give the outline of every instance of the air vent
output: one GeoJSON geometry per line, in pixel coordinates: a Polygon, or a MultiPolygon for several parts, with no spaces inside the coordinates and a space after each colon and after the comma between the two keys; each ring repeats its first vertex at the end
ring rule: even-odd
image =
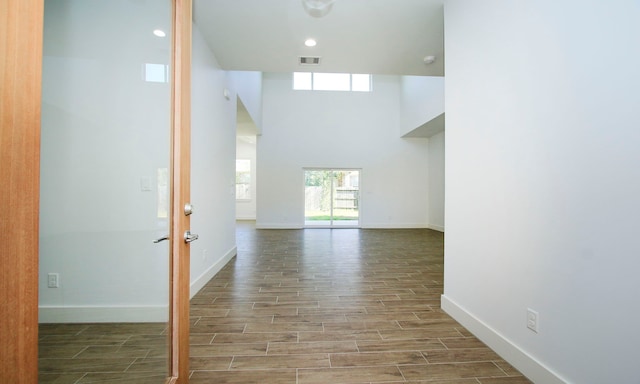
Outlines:
{"type": "Polygon", "coordinates": [[[302,65],[319,65],[320,63],[320,57],[299,57],[299,64],[302,65]]]}

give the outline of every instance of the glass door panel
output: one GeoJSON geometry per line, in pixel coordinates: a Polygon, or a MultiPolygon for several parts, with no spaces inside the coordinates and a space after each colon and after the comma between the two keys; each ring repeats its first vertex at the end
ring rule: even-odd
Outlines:
{"type": "Polygon", "coordinates": [[[330,170],[305,170],[305,225],[310,226],[326,226],[331,225],[331,198],[332,174],[330,170]]]}
{"type": "Polygon", "coordinates": [[[47,382],[59,376],[71,380],[74,375],[88,381],[121,382],[164,382],[168,374],[169,266],[169,241],[153,242],[169,233],[169,203],[171,88],[169,65],[171,58],[172,5],[170,0],[45,0],[41,158],[40,258],[39,312],[40,316],[40,382],[47,382]]]}
{"type": "Polygon", "coordinates": [[[360,174],[359,170],[316,169],[314,170],[305,170],[305,226],[312,227],[357,227],[359,223],[359,194],[360,174]]]}
{"type": "Polygon", "coordinates": [[[355,170],[333,170],[333,176],[332,225],[337,226],[358,226],[359,218],[359,171],[355,170]]]}

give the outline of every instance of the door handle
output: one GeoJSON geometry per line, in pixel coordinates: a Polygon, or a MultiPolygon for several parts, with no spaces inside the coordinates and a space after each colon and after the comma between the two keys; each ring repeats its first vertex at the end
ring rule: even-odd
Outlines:
{"type": "Polygon", "coordinates": [[[199,236],[196,234],[192,234],[188,229],[184,234],[184,239],[185,243],[189,243],[194,241],[197,240],[199,236]]]}
{"type": "Polygon", "coordinates": [[[159,243],[166,240],[169,240],[169,237],[170,236],[166,235],[153,241],[153,243],[159,243]]]}

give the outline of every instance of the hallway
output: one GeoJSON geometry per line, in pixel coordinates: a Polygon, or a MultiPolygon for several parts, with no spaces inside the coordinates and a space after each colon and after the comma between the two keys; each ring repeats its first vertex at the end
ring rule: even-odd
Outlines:
{"type": "Polygon", "coordinates": [[[443,283],[443,233],[425,229],[401,230],[316,229],[296,230],[256,230],[252,222],[239,222],[237,232],[238,255],[191,300],[191,383],[300,383],[438,383],[459,384],[530,383],[527,379],[439,309],[443,283]]]}

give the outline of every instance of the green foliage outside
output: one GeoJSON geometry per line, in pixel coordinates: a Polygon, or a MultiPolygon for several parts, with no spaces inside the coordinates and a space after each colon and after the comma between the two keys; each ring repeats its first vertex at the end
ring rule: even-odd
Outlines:
{"type": "Polygon", "coordinates": [[[307,170],[304,174],[306,187],[321,187],[321,194],[319,204],[319,210],[315,211],[316,212],[307,210],[305,216],[305,220],[310,221],[329,221],[333,219],[335,221],[349,221],[358,220],[358,209],[334,209],[333,213],[333,217],[329,214],[331,205],[331,191],[332,187],[342,187],[345,182],[346,172],[336,172],[329,170],[307,170]],[[333,186],[332,184],[333,177],[333,186]]]}

